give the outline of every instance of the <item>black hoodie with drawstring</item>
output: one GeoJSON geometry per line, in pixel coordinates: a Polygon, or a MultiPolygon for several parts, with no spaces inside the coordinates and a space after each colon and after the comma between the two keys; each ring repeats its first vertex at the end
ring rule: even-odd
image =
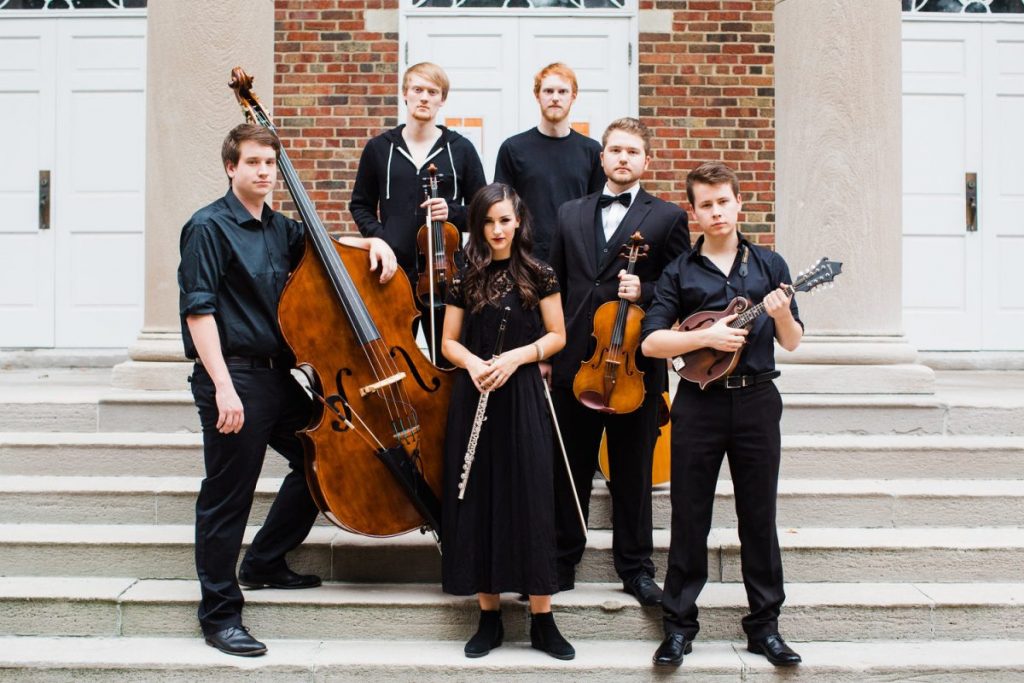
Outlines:
{"type": "Polygon", "coordinates": [[[449,215],[447,220],[466,232],[466,208],[476,191],[487,183],[478,153],[468,139],[443,126],[437,126],[442,132],[421,167],[417,169],[402,135],[404,124],[370,139],[361,156],[349,208],[361,234],[366,237],[380,237],[388,243],[395,253],[400,267],[404,269],[415,287],[416,253],[416,233],[425,222],[426,212],[419,206],[426,200],[425,187],[428,176],[427,169],[432,162],[438,168],[438,196],[446,199],[449,215]]]}

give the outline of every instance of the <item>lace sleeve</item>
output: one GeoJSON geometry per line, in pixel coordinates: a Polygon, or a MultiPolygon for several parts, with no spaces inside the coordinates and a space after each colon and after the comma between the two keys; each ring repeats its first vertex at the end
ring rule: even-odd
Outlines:
{"type": "Polygon", "coordinates": [[[540,280],[538,288],[538,296],[541,300],[552,294],[560,292],[559,281],[553,268],[546,264],[542,264],[541,269],[540,280]]]}
{"type": "Polygon", "coordinates": [[[460,308],[465,308],[463,284],[463,273],[460,271],[452,280],[445,303],[460,308]]]}

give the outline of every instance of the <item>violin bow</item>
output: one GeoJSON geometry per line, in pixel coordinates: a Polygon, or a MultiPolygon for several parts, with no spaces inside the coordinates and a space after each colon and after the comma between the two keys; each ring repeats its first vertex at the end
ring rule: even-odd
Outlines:
{"type": "Polygon", "coordinates": [[[587,525],[582,510],[564,443],[547,381],[542,377],[542,383],[556,434],[557,436],[570,485],[578,517],[584,536],[587,536],[587,525]]]}

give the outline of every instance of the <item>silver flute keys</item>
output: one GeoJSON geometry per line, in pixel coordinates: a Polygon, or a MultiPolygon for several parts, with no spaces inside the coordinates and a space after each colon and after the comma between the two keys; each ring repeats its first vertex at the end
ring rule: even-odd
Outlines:
{"type": "MultiPolygon", "coordinates": [[[[468,442],[458,489],[458,499],[463,501],[467,485],[482,427],[486,419],[486,408],[491,391],[483,391],[480,396],[468,442]]],[[[510,307],[505,306],[500,324],[497,339],[492,359],[500,355],[503,345],[510,307]]]]}

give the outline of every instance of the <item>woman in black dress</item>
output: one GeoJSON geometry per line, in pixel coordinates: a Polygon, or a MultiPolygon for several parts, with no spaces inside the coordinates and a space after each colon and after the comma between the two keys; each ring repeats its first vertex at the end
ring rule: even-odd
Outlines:
{"type": "Polygon", "coordinates": [[[524,205],[510,186],[494,183],[477,192],[468,209],[469,238],[465,249],[466,263],[450,291],[444,323],[442,352],[460,371],[452,396],[447,427],[444,483],[442,580],[444,592],[456,595],[477,595],[481,611],[478,631],[465,646],[466,657],[484,656],[503,641],[499,593],[514,592],[529,594],[532,646],[560,659],[573,659],[575,650],[560,634],[551,615],[551,595],[557,591],[553,477],[553,435],[537,362],[564,348],[565,332],[558,283],[553,269],[530,256],[529,224],[524,205]],[[463,500],[457,493],[481,392],[490,392],[463,500]],[[492,357],[505,307],[509,309],[502,354],[492,357]]]}

